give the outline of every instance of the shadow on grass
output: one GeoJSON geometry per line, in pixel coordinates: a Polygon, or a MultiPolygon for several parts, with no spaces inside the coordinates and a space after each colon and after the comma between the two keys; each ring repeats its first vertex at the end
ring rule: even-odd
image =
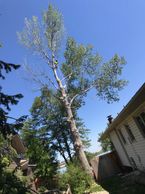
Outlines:
{"type": "Polygon", "coordinates": [[[100,184],[105,190],[109,192],[109,194],[145,194],[145,186],[143,185],[142,185],[135,183],[130,183],[123,178],[119,176],[116,176],[112,177],[106,180],[101,182],[100,184]]]}

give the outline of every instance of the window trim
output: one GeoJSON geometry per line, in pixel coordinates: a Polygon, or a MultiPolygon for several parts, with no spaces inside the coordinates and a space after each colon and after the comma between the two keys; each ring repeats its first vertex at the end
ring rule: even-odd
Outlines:
{"type": "Polygon", "coordinates": [[[131,129],[129,124],[124,124],[124,127],[126,131],[131,142],[132,143],[136,141],[135,135],[133,133],[131,129]]]}
{"type": "MultiPolygon", "coordinates": [[[[142,128],[137,120],[137,117],[141,117],[139,116],[144,112],[145,114],[145,111],[143,110],[141,111],[133,117],[134,120],[136,125],[140,132],[143,137],[145,138],[145,132],[142,128]]],[[[145,126],[145,122],[143,120],[143,122],[145,126]]],[[[141,119],[142,121],[142,118],[141,119]]]]}
{"type": "Polygon", "coordinates": [[[122,141],[126,146],[127,142],[127,141],[124,135],[121,130],[121,128],[119,128],[118,131],[120,137],[122,141]]]}

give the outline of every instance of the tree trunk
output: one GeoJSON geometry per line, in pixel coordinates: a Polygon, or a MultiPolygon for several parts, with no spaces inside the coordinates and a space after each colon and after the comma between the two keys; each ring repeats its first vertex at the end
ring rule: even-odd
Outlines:
{"type": "Polygon", "coordinates": [[[61,144],[58,139],[57,139],[60,149],[61,150],[58,150],[63,158],[66,164],[68,164],[68,162],[67,158],[66,158],[64,153],[63,148],[61,145],[61,144]]]}
{"type": "Polygon", "coordinates": [[[87,174],[88,174],[92,177],[93,177],[93,173],[90,166],[85,154],[82,143],[78,130],[76,126],[76,123],[74,119],[73,114],[70,103],[68,99],[67,94],[63,85],[57,74],[57,70],[56,67],[52,66],[54,67],[53,70],[54,76],[56,80],[60,90],[62,96],[62,100],[64,105],[66,109],[67,115],[67,120],[70,125],[71,134],[72,136],[73,142],[77,157],[78,157],[80,161],[82,166],[85,170],[87,174]]]}
{"type": "Polygon", "coordinates": [[[71,154],[71,150],[68,143],[67,138],[65,134],[65,133],[62,132],[63,136],[66,149],[69,159],[72,163],[73,160],[71,154]]]}

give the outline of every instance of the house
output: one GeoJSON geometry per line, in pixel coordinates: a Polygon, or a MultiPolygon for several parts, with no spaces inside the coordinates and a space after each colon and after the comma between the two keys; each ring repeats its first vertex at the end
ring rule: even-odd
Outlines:
{"type": "Polygon", "coordinates": [[[110,123],[105,131],[103,136],[101,137],[104,138],[109,137],[112,142],[117,153],[123,166],[126,166],[143,171],[145,170],[145,82],[140,89],[137,92],[123,109],[114,120],[110,119],[110,123]]]}

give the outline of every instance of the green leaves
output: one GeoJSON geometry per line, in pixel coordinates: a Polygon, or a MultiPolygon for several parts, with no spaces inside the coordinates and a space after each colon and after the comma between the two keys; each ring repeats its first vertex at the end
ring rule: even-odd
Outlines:
{"type": "Polygon", "coordinates": [[[89,188],[92,183],[92,180],[79,165],[75,163],[73,164],[70,163],[67,168],[66,172],[62,174],[60,174],[60,180],[59,182],[61,189],[65,190],[67,189],[66,186],[67,185],[69,184],[72,192],[74,194],[82,194],[89,188]]]}
{"type": "MultiPolygon", "coordinates": [[[[1,104],[0,111],[0,130],[4,137],[6,138],[7,134],[16,133],[16,131],[22,127],[25,116],[18,118],[20,119],[15,119],[11,117],[8,116],[8,112],[6,112],[11,110],[10,107],[12,105],[16,105],[23,96],[22,94],[10,95],[8,95],[2,92],[2,88],[0,85],[0,106],[1,104]],[[15,120],[15,122],[14,123],[10,123],[8,122],[8,118],[11,118],[15,120]]],[[[15,64],[9,63],[2,61],[0,61],[0,77],[1,79],[5,79],[5,77],[4,73],[8,73],[12,71],[13,69],[16,70],[21,66],[15,64]]]]}
{"type": "Polygon", "coordinates": [[[45,28],[44,33],[47,39],[48,44],[48,48],[52,51],[55,52],[59,48],[61,43],[64,30],[64,26],[62,16],[52,5],[49,5],[48,10],[44,13],[43,17],[45,28]]]}
{"type": "Polygon", "coordinates": [[[4,94],[5,93],[0,92],[0,104],[6,107],[7,110],[10,110],[10,103],[11,105],[15,105],[19,102],[19,98],[20,99],[24,96],[22,94],[10,95],[12,96],[8,95],[4,94]]]}
{"type": "Polygon", "coordinates": [[[44,12],[42,22],[39,22],[37,17],[35,16],[34,15],[31,19],[25,18],[25,24],[24,28],[22,32],[17,32],[18,38],[22,44],[26,45],[25,46],[33,51],[38,53],[44,57],[47,57],[45,56],[49,54],[47,53],[53,52],[53,53],[57,51],[61,45],[64,30],[64,26],[62,17],[60,13],[51,5],[49,5],[48,10],[44,12]]]}
{"type": "MultiPolygon", "coordinates": [[[[36,164],[36,168],[34,169],[34,173],[36,177],[42,177],[43,180],[47,180],[46,183],[49,183],[49,180],[52,180],[53,176],[56,174],[57,166],[57,161],[55,155],[55,153],[53,149],[51,149],[51,142],[50,142],[48,137],[43,132],[42,128],[38,129],[38,125],[35,129],[36,126],[32,119],[29,119],[25,124],[22,131],[22,136],[27,146],[27,155],[29,158],[31,164],[36,164]]],[[[45,185],[46,187],[48,186],[46,185],[45,185]]]]}
{"type": "MultiPolygon", "coordinates": [[[[94,52],[92,46],[88,45],[86,46],[79,44],[72,38],[67,38],[66,46],[63,59],[61,56],[60,61],[57,57],[57,52],[61,44],[64,27],[62,17],[61,15],[53,6],[49,5],[48,9],[43,16],[43,22],[39,24],[37,17],[33,16],[31,20],[25,19],[25,27],[22,33],[19,33],[20,40],[24,45],[41,55],[49,68],[48,76],[44,76],[47,78],[46,83],[50,90],[43,90],[41,96],[36,99],[31,111],[33,124],[36,130],[40,132],[40,135],[50,140],[48,137],[51,137],[52,148],[60,152],[66,161],[65,152],[70,152],[70,145],[73,145],[78,152],[76,152],[78,158],[81,158],[81,162],[88,173],[88,168],[91,174],[92,172],[83,153],[84,157],[80,157],[79,154],[84,152],[82,146],[80,137],[77,132],[77,128],[79,128],[79,120],[77,116],[77,111],[84,103],[84,98],[91,89],[95,89],[98,97],[105,99],[108,103],[119,100],[118,91],[121,90],[127,84],[126,80],[120,79],[125,61],[123,58],[116,55],[110,60],[108,62],[104,62],[101,56],[94,52]],[[58,62],[64,60],[63,65],[58,62]],[[56,92],[53,92],[54,88],[56,92]]],[[[43,74],[41,74],[43,79],[43,74]]],[[[82,125],[80,126],[84,129],[82,125]]]]}
{"type": "Polygon", "coordinates": [[[123,68],[125,64],[126,63],[124,57],[119,57],[116,53],[112,59],[107,62],[103,63],[102,59],[98,54],[94,54],[93,50],[91,46],[86,46],[86,47],[80,44],[77,44],[74,39],[70,38],[69,38],[66,45],[66,50],[64,54],[65,60],[65,61],[62,66],[62,71],[64,75],[64,76],[71,75],[67,80],[66,78],[68,92],[70,96],[71,97],[76,95],[76,96],[81,98],[82,97],[87,94],[87,92],[91,89],[95,88],[96,90],[97,96],[98,96],[103,99],[107,100],[108,103],[119,100],[118,91],[120,91],[127,83],[127,81],[119,78],[121,76],[123,68]]]}
{"type": "Polygon", "coordinates": [[[101,66],[99,74],[97,79],[96,80],[96,85],[97,95],[102,98],[106,100],[107,100],[108,103],[119,100],[118,91],[119,91],[124,88],[124,87],[128,82],[125,80],[119,78],[119,77],[122,73],[123,66],[125,65],[125,61],[124,58],[117,56],[119,55],[114,55],[114,56],[109,62],[105,63],[101,66]]]}
{"type": "Polygon", "coordinates": [[[104,139],[103,137],[102,139],[102,137],[104,133],[104,132],[97,134],[99,135],[98,142],[100,142],[102,149],[103,152],[109,151],[113,149],[113,145],[108,137],[104,139]]]}
{"type": "MultiPolygon", "coordinates": [[[[40,54],[53,72],[52,63],[52,58],[55,58],[55,62],[57,60],[56,70],[58,66],[59,66],[63,74],[62,83],[67,86],[65,88],[70,100],[74,105],[76,97],[80,102],[79,106],[84,103],[83,98],[92,89],[96,89],[96,94],[101,98],[107,101],[108,103],[119,100],[118,91],[124,88],[127,83],[127,81],[120,78],[124,66],[126,62],[123,57],[119,57],[118,55],[114,55],[108,62],[104,62],[101,56],[93,51],[93,47],[90,45],[85,46],[82,44],[78,44],[74,39],[69,37],[67,40],[64,55],[64,60],[63,65],[59,64],[55,54],[58,50],[61,44],[64,29],[64,25],[63,21],[62,16],[52,5],[49,5],[48,10],[43,13],[43,19],[41,23],[38,22],[38,18],[34,16],[30,19],[25,19],[25,27],[23,32],[19,33],[19,38],[24,45],[36,52],[40,54]]],[[[49,76],[48,83],[56,83],[51,76],[49,76]]]]}
{"type": "Polygon", "coordinates": [[[18,65],[10,63],[5,62],[0,60],[0,78],[5,79],[5,77],[2,73],[2,71],[5,71],[7,73],[11,72],[13,68],[15,70],[19,68],[21,66],[19,65],[18,65]]]}
{"type": "Polygon", "coordinates": [[[77,44],[74,39],[70,38],[68,38],[66,46],[66,50],[64,54],[65,60],[65,61],[62,67],[62,71],[66,77],[69,73],[72,73],[71,77],[72,81],[74,77],[74,79],[83,79],[86,74],[89,76],[87,77],[94,75],[95,71],[96,73],[97,66],[100,62],[101,61],[101,57],[100,56],[96,54],[95,56],[93,53],[92,46],[85,46],[77,44]]]}

